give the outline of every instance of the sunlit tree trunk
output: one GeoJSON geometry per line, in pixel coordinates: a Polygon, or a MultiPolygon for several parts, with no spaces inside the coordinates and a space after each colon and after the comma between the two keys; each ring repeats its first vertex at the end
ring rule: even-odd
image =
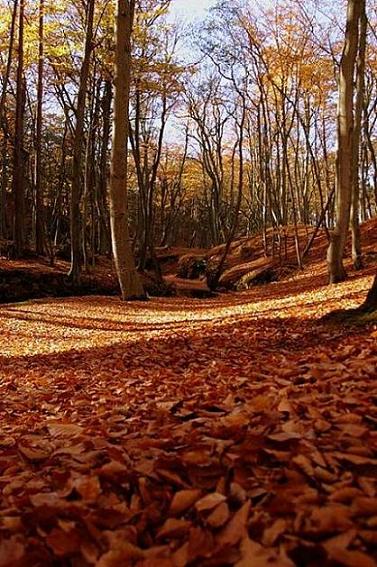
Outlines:
{"type": "Polygon", "coordinates": [[[111,124],[110,122],[112,95],[112,85],[110,80],[105,80],[102,104],[102,109],[103,121],[101,141],[99,171],[96,196],[99,221],[98,234],[99,232],[99,251],[103,254],[108,254],[111,246],[110,241],[110,231],[108,215],[108,210],[106,198],[107,188],[108,149],[109,145],[111,124]]]}
{"type": "Polygon", "coordinates": [[[93,46],[93,30],[94,4],[95,0],[87,0],[86,23],[86,29],[84,55],[80,77],[76,111],[76,123],[74,137],[72,172],[71,205],[70,218],[71,242],[71,264],[69,276],[74,284],[78,284],[80,280],[81,265],[82,261],[81,256],[81,229],[80,200],[82,192],[83,180],[82,162],[84,141],[84,127],[85,105],[90,67],[90,63],[93,46]]]}
{"type": "Polygon", "coordinates": [[[359,36],[359,45],[357,62],[356,99],[354,135],[353,143],[354,145],[353,155],[352,190],[352,208],[351,217],[352,239],[352,258],[355,269],[361,269],[362,265],[361,254],[361,242],[360,221],[359,217],[360,213],[360,139],[362,119],[364,103],[365,63],[366,40],[367,20],[365,10],[365,0],[361,0],[361,6],[359,36]]]}
{"type": "Polygon", "coordinates": [[[36,138],[35,177],[35,215],[36,237],[36,253],[42,255],[44,252],[44,220],[42,182],[42,117],[43,95],[44,56],[44,0],[40,0],[39,7],[39,42],[38,65],[37,105],[36,128],[36,138]]]}
{"type": "Polygon", "coordinates": [[[112,247],[115,264],[123,300],[142,298],[146,297],[135,266],[130,239],[128,223],[127,190],[127,162],[128,150],[129,116],[130,69],[131,59],[131,37],[135,4],[135,0],[117,0],[116,5],[115,57],[114,80],[114,99],[113,132],[111,164],[109,193],[110,199],[110,212],[112,247]]]}
{"type": "Polygon", "coordinates": [[[330,283],[335,283],[345,280],[346,274],[343,264],[343,256],[349,227],[352,192],[353,168],[353,153],[357,149],[353,147],[354,131],[353,104],[355,67],[358,44],[358,30],[361,6],[363,0],[348,0],[347,15],[347,21],[344,45],[340,66],[339,81],[338,120],[338,137],[336,193],[336,225],[332,234],[327,256],[329,277],[330,283]]]}

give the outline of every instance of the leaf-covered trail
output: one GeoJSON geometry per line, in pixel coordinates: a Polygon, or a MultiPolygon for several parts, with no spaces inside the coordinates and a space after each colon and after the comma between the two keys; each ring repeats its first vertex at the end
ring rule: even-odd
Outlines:
{"type": "Polygon", "coordinates": [[[312,287],[309,281],[284,282],[245,293],[206,301],[162,299],[127,306],[112,298],[56,299],[0,307],[1,345],[0,398],[1,439],[0,470],[0,566],[77,565],[165,567],[227,565],[250,567],[306,565],[367,567],[377,565],[377,414],[375,379],[377,375],[377,336],[375,328],[354,329],[319,324],[318,317],[333,308],[358,306],[370,284],[370,277],[361,277],[335,287],[312,287]]]}

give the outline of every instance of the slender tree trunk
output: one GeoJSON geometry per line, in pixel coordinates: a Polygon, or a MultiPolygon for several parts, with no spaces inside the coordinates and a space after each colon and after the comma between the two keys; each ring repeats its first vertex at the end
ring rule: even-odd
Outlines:
{"type": "Polygon", "coordinates": [[[240,129],[238,143],[239,173],[238,171],[238,192],[237,197],[235,217],[226,240],[223,253],[213,275],[207,278],[207,284],[211,291],[214,291],[218,286],[222,273],[231,245],[236,233],[239,223],[239,212],[242,200],[244,179],[244,160],[243,153],[244,131],[246,116],[246,109],[245,100],[243,97],[242,102],[242,113],[239,127],[240,129]]]}
{"type": "Polygon", "coordinates": [[[338,145],[336,170],[336,225],[332,234],[327,256],[329,276],[330,283],[335,283],[345,280],[346,274],[343,264],[343,256],[349,227],[352,191],[353,152],[357,149],[353,147],[354,129],[353,109],[354,81],[354,74],[358,43],[358,31],[360,12],[362,0],[348,0],[347,15],[347,21],[344,46],[341,60],[339,80],[338,123],[338,145]]]}
{"type": "Polygon", "coordinates": [[[6,209],[7,200],[6,196],[7,192],[8,176],[8,162],[7,145],[7,141],[4,136],[1,152],[1,163],[2,167],[0,184],[1,182],[0,197],[0,239],[5,239],[8,235],[8,227],[6,209]]]}
{"type": "Polygon", "coordinates": [[[4,116],[6,97],[12,63],[12,59],[13,49],[15,37],[15,29],[17,14],[18,0],[14,0],[11,23],[9,38],[7,61],[5,72],[3,78],[3,82],[1,95],[0,100],[0,126],[3,130],[5,135],[6,130],[4,120],[4,116]]]}
{"type": "Polygon", "coordinates": [[[71,205],[70,218],[71,244],[71,264],[69,276],[76,286],[80,280],[82,257],[81,259],[81,228],[80,201],[82,192],[83,180],[82,161],[84,141],[84,126],[85,106],[88,83],[90,68],[90,63],[93,46],[93,32],[94,4],[95,0],[87,0],[86,23],[86,29],[84,55],[81,71],[80,78],[76,112],[76,123],[74,137],[73,159],[72,170],[71,205]]]}
{"type": "Polygon", "coordinates": [[[115,58],[114,81],[115,88],[114,99],[113,136],[109,193],[110,199],[110,217],[113,255],[123,300],[145,298],[145,294],[137,272],[131,246],[128,223],[127,189],[129,114],[130,71],[131,57],[131,38],[134,12],[135,8],[135,0],[117,0],[116,7],[115,58]]]}
{"type": "Polygon", "coordinates": [[[362,119],[364,104],[364,84],[366,41],[367,20],[365,10],[365,0],[361,0],[361,6],[359,36],[359,45],[357,62],[356,99],[355,118],[353,143],[352,182],[352,202],[351,217],[352,239],[352,258],[355,269],[358,270],[362,268],[361,250],[360,213],[360,139],[362,119]]]}
{"type": "Polygon", "coordinates": [[[14,160],[13,183],[13,190],[15,207],[14,222],[14,230],[15,252],[17,257],[23,256],[25,245],[25,190],[24,167],[24,150],[23,146],[24,138],[24,118],[26,87],[24,76],[24,16],[25,0],[20,0],[19,13],[18,48],[17,78],[16,101],[15,137],[14,146],[14,160]]]}
{"type": "Polygon", "coordinates": [[[44,251],[44,210],[42,180],[42,130],[43,90],[44,68],[44,0],[40,0],[39,7],[39,47],[38,70],[37,101],[36,130],[36,137],[35,176],[35,207],[36,247],[37,254],[43,255],[44,251]]]}
{"type": "Polygon", "coordinates": [[[108,150],[109,144],[111,126],[110,122],[112,95],[112,86],[110,80],[105,81],[102,105],[102,110],[103,122],[100,155],[100,161],[97,192],[97,205],[99,220],[99,249],[100,253],[108,254],[111,247],[111,241],[108,214],[108,210],[106,201],[107,185],[108,150]]]}

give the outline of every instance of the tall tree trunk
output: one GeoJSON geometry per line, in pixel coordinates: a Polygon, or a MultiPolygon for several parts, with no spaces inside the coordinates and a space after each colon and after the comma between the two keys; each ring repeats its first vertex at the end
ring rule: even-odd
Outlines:
{"type": "Polygon", "coordinates": [[[80,77],[79,88],[76,112],[76,122],[74,138],[72,174],[71,201],[70,223],[71,237],[71,264],[69,276],[74,284],[78,284],[80,280],[82,258],[81,257],[81,229],[80,200],[82,191],[83,181],[82,161],[84,141],[84,126],[85,106],[90,68],[90,63],[93,46],[93,32],[94,4],[95,0],[87,0],[86,21],[86,28],[84,54],[80,77]]]}
{"type": "Polygon", "coordinates": [[[112,85],[110,80],[105,81],[102,104],[102,122],[103,120],[100,153],[100,161],[97,188],[97,206],[99,221],[99,250],[101,254],[108,254],[111,247],[111,243],[110,230],[108,216],[108,209],[106,200],[107,184],[108,151],[111,125],[110,122],[112,95],[112,85]]]}
{"type": "Polygon", "coordinates": [[[36,140],[35,149],[36,153],[35,160],[35,206],[36,250],[37,254],[43,255],[44,251],[44,211],[42,181],[42,131],[43,89],[44,67],[44,0],[40,0],[39,7],[39,45],[38,68],[37,102],[36,125],[36,140]]]}
{"type": "Polygon", "coordinates": [[[347,17],[344,46],[341,60],[339,77],[338,128],[338,145],[336,171],[336,225],[332,234],[327,256],[329,277],[330,283],[335,283],[345,280],[346,274],[343,264],[343,256],[349,227],[352,192],[353,153],[357,148],[353,148],[354,128],[353,110],[354,80],[354,75],[358,44],[358,33],[360,13],[362,0],[348,0],[347,17]]]}
{"type": "Polygon", "coordinates": [[[8,235],[8,227],[6,210],[7,198],[8,170],[8,164],[7,141],[5,137],[4,137],[1,150],[1,166],[2,166],[0,182],[1,186],[0,191],[0,239],[5,239],[8,235]]]}
{"type": "Polygon", "coordinates": [[[354,145],[352,166],[353,170],[352,175],[352,202],[351,217],[352,239],[352,258],[354,267],[357,270],[362,268],[361,252],[360,213],[360,174],[360,139],[362,119],[364,105],[365,65],[366,40],[367,26],[367,19],[365,9],[365,0],[361,0],[360,26],[359,29],[359,44],[357,62],[356,97],[355,119],[353,145],[354,145]]]}
{"type": "Polygon", "coordinates": [[[14,47],[16,19],[17,17],[18,0],[14,0],[11,23],[8,48],[7,61],[5,72],[3,78],[3,82],[1,95],[0,100],[0,126],[5,132],[6,130],[4,120],[4,116],[6,97],[12,63],[13,45],[14,47]]]}
{"type": "Polygon", "coordinates": [[[26,88],[24,74],[24,16],[25,0],[20,0],[19,13],[18,48],[17,76],[16,99],[16,110],[15,129],[14,152],[13,191],[15,208],[14,219],[14,230],[15,252],[17,257],[21,257],[24,252],[25,244],[25,189],[24,168],[24,150],[23,146],[24,138],[24,116],[26,92],[26,88]]]}
{"type": "Polygon", "coordinates": [[[135,8],[135,0],[117,0],[116,6],[115,57],[114,80],[115,89],[114,95],[113,135],[109,192],[110,200],[110,212],[112,247],[117,274],[121,290],[122,300],[145,298],[145,294],[137,272],[131,246],[128,223],[127,188],[129,115],[130,68],[131,62],[131,38],[134,12],[135,8]]]}

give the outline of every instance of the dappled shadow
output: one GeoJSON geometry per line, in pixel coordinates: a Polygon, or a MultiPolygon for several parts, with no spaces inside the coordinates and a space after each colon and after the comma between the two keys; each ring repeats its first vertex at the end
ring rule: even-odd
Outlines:
{"type": "MultiPolygon", "coordinates": [[[[315,320],[292,317],[281,319],[263,317],[255,319],[245,316],[239,316],[233,320],[211,328],[208,333],[202,333],[203,327],[197,324],[180,332],[165,336],[141,334],[132,342],[124,341],[98,347],[74,348],[62,352],[40,353],[33,356],[22,356],[0,357],[2,376],[24,377],[24,365],[18,368],[18,363],[27,363],[29,370],[33,369],[33,374],[40,370],[43,374],[48,368],[48,373],[60,372],[63,366],[80,376],[81,371],[85,376],[89,370],[92,377],[92,370],[110,369],[115,360],[122,360],[122,370],[143,369],[150,367],[159,366],[174,373],[188,368],[191,363],[195,366],[209,363],[215,348],[219,359],[237,361],[242,353],[252,357],[254,353],[259,353],[258,358],[262,355],[267,359],[272,353],[279,357],[307,350],[313,351],[325,341],[327,347],[335,349],[345,336],[355,336],[363,334],[364,330],[358,327],[344,329],[340,328],[335,331],[333,327],[315,320]]],[[[180,327],[169,325],[168,330],[180,327]]]]}
{"type": "Polygon", "coordinates": [[[129,343],[159,339],[174,341],[177,336],[189,340],[195,335],[208,332],[206,327],[210,326],[210,331],[223,332],[235,325],[241,325],[252,334],[254,327],[263,327],[269,320],[281,328],[289,323],[281,323],[285,319],[305,321],[314,333],[312,327],[316,325],[315,320],[337,307],[356,307],[362,300],[370,284],[369,279],[364,277],[355,282],[351,280],[339,286],[326,286],[317,288],[315,294],[312,287],[301,285],[298,289],[296,281],[286,285],[269,286],[269,294],[266,288],[236,295],[230,294],[211,301],[161,299],[145,302],[123,303],[118,299],[100,297],[37,301],[15,306],[11,305],[0,308],[0,326],[3,338],[0,352],[3,360],[25,356],[34,359],[45,353],[51,352],[55,358],[59,352],[82,351],[91,350],[95,347],[112,347],[118,343],[129,343]]]}

